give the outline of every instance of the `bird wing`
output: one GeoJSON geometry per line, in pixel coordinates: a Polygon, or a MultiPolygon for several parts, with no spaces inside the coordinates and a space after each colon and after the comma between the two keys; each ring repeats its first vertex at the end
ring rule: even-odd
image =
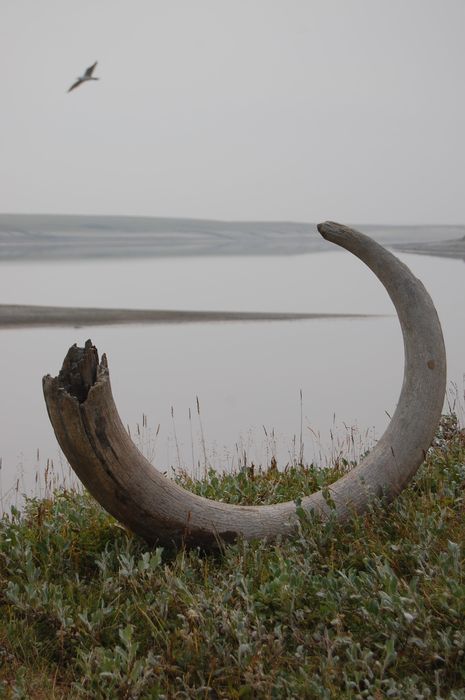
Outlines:
{"type": "Polygon", "coordinates": [[[91,76],[93,71],[97,64],[97,60],[92,66],[87,69],[84,75],[85,77],[89,77],[91,76]]]}
{"type": "Polygon", "coordinates": [[[77,82],[72,85],[67,92],[69,92],[71,91],[78,86],[83,82],[81,79],[78,79],[77,82]]]}

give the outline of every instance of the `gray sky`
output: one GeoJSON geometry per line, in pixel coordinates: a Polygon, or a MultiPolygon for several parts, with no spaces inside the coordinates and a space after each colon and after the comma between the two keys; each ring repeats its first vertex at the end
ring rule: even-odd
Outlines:
{"type": "Polygon", "coordinates": [[[43,0],[3,0],[0,51],[2,65],[0,121],[0,212],[139,215],[252,220],[318,221],[328,219],[357,223],[465,224],[465,0],[168,0],[43,0]],[[66,93],[76,77],[97,59],[96,81],[66,93]]]}

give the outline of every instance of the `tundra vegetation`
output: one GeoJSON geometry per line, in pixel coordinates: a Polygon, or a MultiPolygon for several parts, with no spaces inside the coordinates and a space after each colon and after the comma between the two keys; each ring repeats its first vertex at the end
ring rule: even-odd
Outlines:
{"type": "Polygon", "coordinates": [[[0,698],[76,698],[117,699],[232,698],[358,699],[403,698],[465,699],[465,582],[462,545],[464,539],[465,435],[453,414],[443,417],[427,457],[408,487],[390,504],[373,496],[367,512],[343,524],[334,516],[323,522],[300,507],[301,498],[322,488],[331,509],[329,486],[357,465],[340,454],[328,466],[294,464],[280,470],[274,461],[266,470],[243,464],[234,474],[211,471],[198,479],[179,471],[174,478],[182,487],[208,498],[236,504],[257,505],[295,500],[299,518],[290,539],[238,541],[209,554],[197,549],[152,547],[121,525],[86,492],[60,489],[49,497],[28,499],[21,512],[13,506],[0,522],[0,698]]]}

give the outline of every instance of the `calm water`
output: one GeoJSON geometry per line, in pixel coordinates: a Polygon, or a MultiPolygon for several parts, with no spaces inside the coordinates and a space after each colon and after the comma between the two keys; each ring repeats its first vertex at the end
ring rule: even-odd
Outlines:
{"type": "MultiPolygon", "coordinates": [[[[274,453],[281,465],[298,456],[302,429],[305,459],[310,461],[322,451],[329,453],[335,425],[342,440],[345,426],[357,426],[366,444],[383,433],[396,405],[402,382],[403,352],[400,329],[391,303],[382,286],[363,264],[346,252],[333,252],[289,257],[197,257],[136,260],[6,264],[0,265],[0,298],[2,303],[126,308],[386,314],[383,318],[260,323],[235,323],[0,330],[3,374],[0,401],[0,430],[1,484],[3,497],[19,478],[21,490],[34,494],[38,452],[42,469],[50,458],[57,464],[59,453],[42,398],[41,379],[45,373],[56,375],[70,344],[83,344],[88,337],[108,356],[114,396],[124,424],[135,434],[145,413],[151,433],[153,464],[162,471],[181,466],[191,469],[208,463],[218,468],[237,465],[244,453],[257,464],[266,464],[274,453]],[[196,397],[200,403],[200,425],[196,397]]],[[[399,256],[424,283],[436,304],[443,328],[448,353],[449,381],[455,383],[463,397],[463,373],[465,369],[465,319],[462,310],[465,293],[465,266],[462,261],[404,254],[399,256]]]]}

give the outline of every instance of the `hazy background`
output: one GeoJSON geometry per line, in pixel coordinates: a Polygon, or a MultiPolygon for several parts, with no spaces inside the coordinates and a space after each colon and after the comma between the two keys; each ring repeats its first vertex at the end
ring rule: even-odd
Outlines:
{"type": "Polygon", "coordinates": [[[227,2],[219,0],[83,0],[79,2],[2,0],[0,58],[2,64],[0,212],[98,214],[257,220],[321,221],[328,218],[346,223],[460,224],[465,221],[464,131],[465,117],[465,2],[461,0],[238,0],[227,2]],[[98,59],[94,75],[101,78],[66,94],[73,81],[98,59]]]}

